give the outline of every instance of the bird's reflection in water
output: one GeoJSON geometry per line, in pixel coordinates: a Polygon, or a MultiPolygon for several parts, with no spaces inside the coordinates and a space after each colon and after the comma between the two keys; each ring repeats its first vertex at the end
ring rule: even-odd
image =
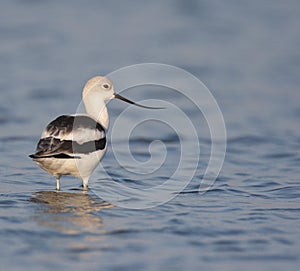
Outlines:
{"type": "Polygon", "coordinates": [[[37,223],[46,227],[68,234],[78,234],[83,232],[98,233],[101,229],[103,222],[99,214],[99,211],[105,208],[112,208],[112,205],[94,196],[81,192],[76,193],[49,191],[41,191],[33,194],[31,201],[39,205],[35,215],[35,219],[37,223]]]}

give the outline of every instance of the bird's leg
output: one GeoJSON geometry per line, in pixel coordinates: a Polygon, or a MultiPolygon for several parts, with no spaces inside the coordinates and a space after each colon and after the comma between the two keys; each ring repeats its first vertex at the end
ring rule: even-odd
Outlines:
{"type": "Polygon", "coordinates": [[[88,180],[90,179],[86,178],[88,179],[83,179],[83,184],[82,184],[84,192],[85,191],[89,190],[88,189],[88,180]]]}
{"type": "Polygon", "coordinates": [[[59,191],[60,189],[60,177],[57,177],[56,180],[56,190],[59,191]]]}

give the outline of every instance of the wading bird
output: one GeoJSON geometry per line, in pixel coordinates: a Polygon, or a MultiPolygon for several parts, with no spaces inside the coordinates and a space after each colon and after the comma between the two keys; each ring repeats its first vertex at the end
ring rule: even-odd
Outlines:
{"type": "Polygon", "coordinates": [[[58,117],[47,125],[37,145],[35,153],[29,156],[44,170],[56,177],[56,189],[60,191],[60,178],[64,175],[72,175],[82,179],[83,189],[87,191],[89,178],[101,160],[105,153],[107,145],[106,138],[106,131],[109,125],[109,117],[105,102],[115,98],[140,107],[151,109],[161,109],[158,107],[150,107],[138,104],[129,100],[114,92],[114,88],[112,83],[107,77],[97,76],[90,79],[85,85],[82,94],[83,101],[87,114],[63,115],[58,117]]]}

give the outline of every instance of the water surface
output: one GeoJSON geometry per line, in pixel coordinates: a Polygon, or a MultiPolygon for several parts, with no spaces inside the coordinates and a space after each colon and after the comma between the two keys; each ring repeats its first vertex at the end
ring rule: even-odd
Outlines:
{"type": "MultiPolygon", "coordinates": [[[[298,30],[300,9],[299,1],[225,1],[154,1],[148,3],[137,1],[123,3],[95,1],[73,1],[71,7],[68,1],[14,1],[1,1],[0,32],[1,39],[0,52],[0,99],[0,148],[1,152],[0,165],[1,186],[0,193],[0,270],[198,270],[298,270],[300,249],[300,184],[299,89],[300,67],[298,30]],[[209,88],[219,104],[224,116],[228,137],[226,158],[221,172],[212,189],[204,194],[197,193],[201,178],[204,172],[210,150],[209,134],[202,115],[178,94],[167,89],[141,88],[128,90],[122,94],[134,100],[160,97],[181,107],[196,125],[201,147],[201,159],[195,175],[186,189],[171,201],[154,208],[139,210],[124,209],[103,201],[97,194],[105,184],[103,173],[99,167],[91,179],[89,193],[82,193],[79,189],[81,181],[71,177],[62,178],[62,193],[54,192],[55,180],[37,167],[26,155],[33,152],[40,134],[46,123],[60,114],[76,112],[80,100],[81,89],[86,80],[95,74],[106,74],[124,66],[144,62],[161,62],[181,67],[200,78],[209,88]]],[[[154,174],[142,177],[119,166],[110,146],[102,164],[116,182],[134,187],[150,187],[166,180],[177,167],[180,152],[178,137],[169,127],[155,121],[137,127],[130,141],[131,149],[136,160],[145,161],[150,157],[148,147],[153,140],[163,140],[168,151],[166,163],[154,174]]],[[[127,105],[113,100],[109,105],[111,124],[127,105]]],[[[128,114],[123,123],[136,123],[136,114],[128,114]]],[[[124,140],[115,141],[119,151],[125,153],[124,140]]],[[[160,149],[155,147],[152,154],[159,157],[160,149]]],[[[135,169],[136,165],[128,164],[129,169],[135,169]]]]}

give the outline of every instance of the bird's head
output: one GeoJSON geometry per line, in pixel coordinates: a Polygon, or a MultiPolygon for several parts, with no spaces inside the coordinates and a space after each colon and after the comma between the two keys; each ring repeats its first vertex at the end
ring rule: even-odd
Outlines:
{"type": "Polygon", "coordinates": [[[151,107],[138,104],[114,92],[114,87],[112,81],[105,77],[101,76],[96,76],[88,80],[84,87],[83,92],[83,100],[85,100],[87,96],[88,96],[98,101],[105,101],[110,100],[115,98],[123,101],[143,108],[150,109],[163,109],[160,107],[151,107]]]}

